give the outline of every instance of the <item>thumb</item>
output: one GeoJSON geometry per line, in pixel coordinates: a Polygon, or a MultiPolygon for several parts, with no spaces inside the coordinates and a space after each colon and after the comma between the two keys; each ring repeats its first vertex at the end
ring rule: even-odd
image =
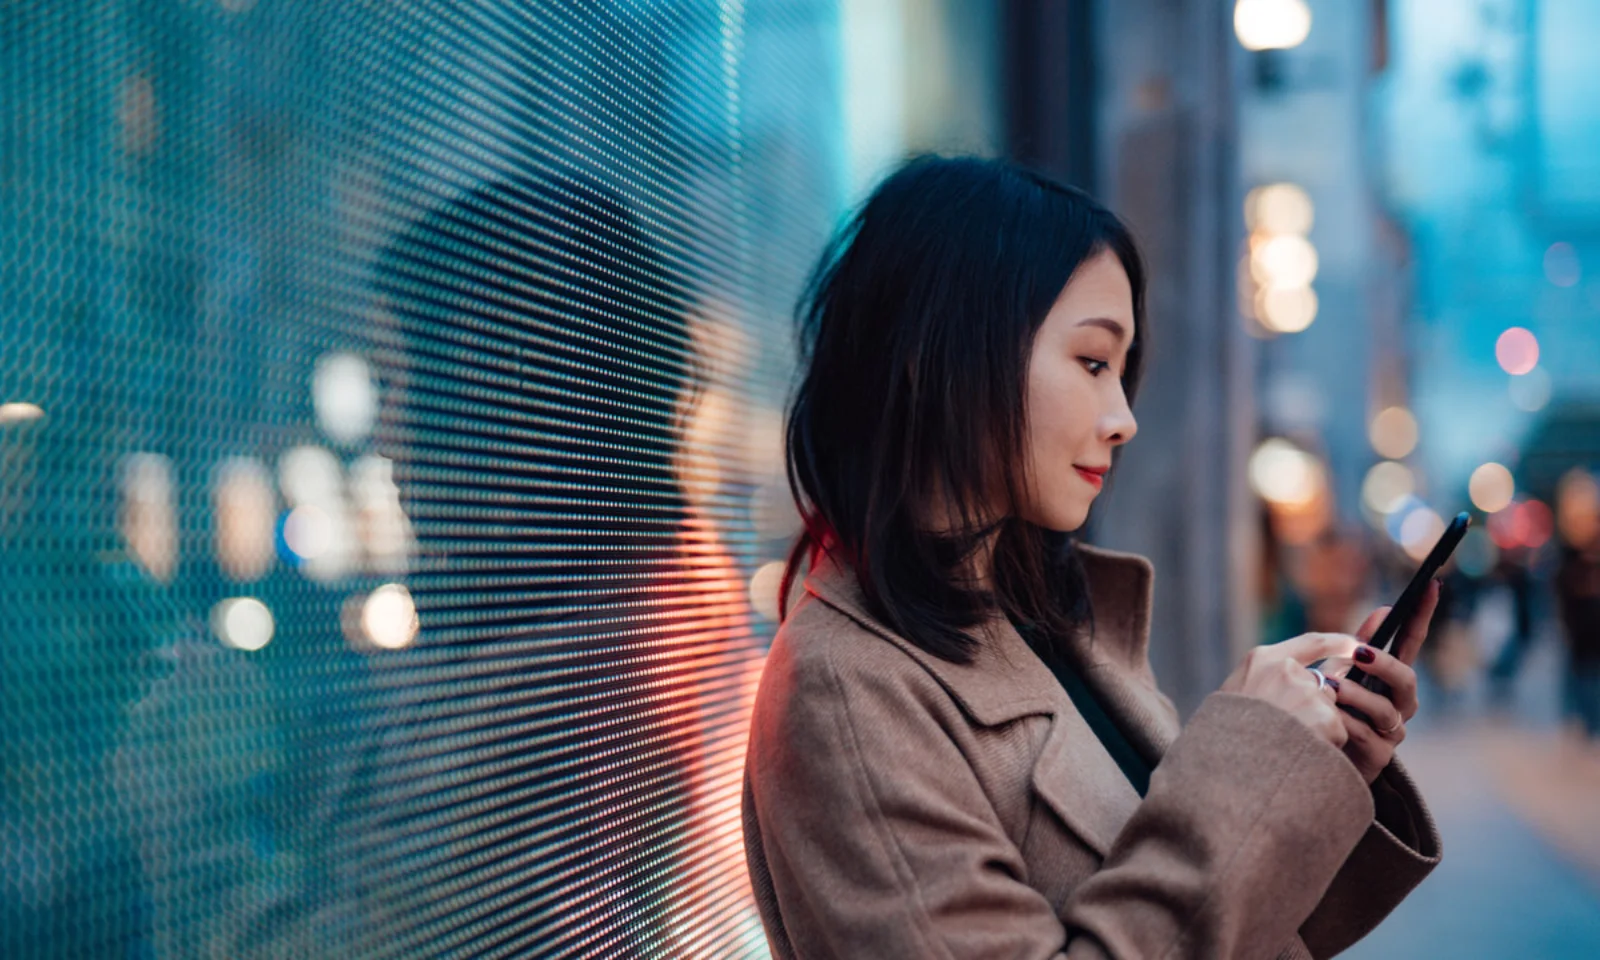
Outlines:
{"type": "Polygon", "coordinates": [[[1346,657],[1352,654],[1357,643],[1356,639],[1346,634],[1326,633],[1308,633],[1277,644],[1276,647],[1286,656],[1304,665],[1332,657],[1346,657]]]}

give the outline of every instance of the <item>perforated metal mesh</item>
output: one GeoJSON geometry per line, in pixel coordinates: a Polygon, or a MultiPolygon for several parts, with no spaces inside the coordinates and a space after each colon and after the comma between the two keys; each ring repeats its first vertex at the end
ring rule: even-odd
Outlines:
{"type": "Polygon", "coordinates": [[[0,19],[0,192],[0,751],[0,955],[29,956],[727,956],[765,953],[743,863],[737,807],[748,707],[769,633],[774,566],[794,525],[781,475],[781,407],[791,364],[788,314],[802,274],[838,215],[835,19],[827,2],[433,3],[124,0],[117,3],[6,3],[0,19]]]}

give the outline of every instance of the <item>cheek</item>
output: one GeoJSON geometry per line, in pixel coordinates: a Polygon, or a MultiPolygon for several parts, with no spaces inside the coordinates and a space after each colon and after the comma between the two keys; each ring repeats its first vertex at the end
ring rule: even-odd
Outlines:
{"type": "Polygon", "coordinates": [[[1039,376],[1030,378],[1029,403],[1029,425],[1030,453],[1035,463],[1043,470],[1056,470],[1069,468],[1094,433],[1094,393],[1087,381],[1087,373],[1074,378],[1072,369],[1056,363],[1051,369],[1039,371],[1039,376]]]}

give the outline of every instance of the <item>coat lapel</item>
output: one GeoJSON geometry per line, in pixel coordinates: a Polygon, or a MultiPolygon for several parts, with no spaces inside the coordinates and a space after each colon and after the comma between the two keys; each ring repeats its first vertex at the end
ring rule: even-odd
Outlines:
{"type": "MultiPolygon", "coordinates": [[[[826,560],[805,580],[805,590],[900,648],[937,679],[975,723],[996,727],[1032,714],[1050,717],[1050,725],[1031,772],[1035,793],[1070,828],[1103,858],[1140,798],[1056,679],[1003,617],[996,617],[973,632],[980,644],[972,663],[958,664],[941,659],[912,644],[870,614],[852,573],[826,560]]],[[[1143,558],[1080,546],[1095,615],[1095,632],[1071,639],[1069,651],[1108,710],[1142,752],[1158,758],[1177,734],[1178,720],[1170,702],[1156,689],[1146,659],[1151,569],[1143,558]]]]}

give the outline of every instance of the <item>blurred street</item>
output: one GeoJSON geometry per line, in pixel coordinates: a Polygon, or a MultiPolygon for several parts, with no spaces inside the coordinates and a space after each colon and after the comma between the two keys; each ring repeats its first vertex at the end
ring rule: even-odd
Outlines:
{"type": "Polygon", "coordinates": [[[1424,691],[1423,708],[1401,753],[1432,807],[1445,845],[1441,866],[1387,921],[1346,955],[1355,958],[1424,957],[1475,957],[1586,958],[1600,956],[1600,830],[1595,830],[1594,813],[1600,806],[1600,748],[1584,747],[1558,727],[1559,681],[1565,657],[1554,634],[1547,631],[1530,651],[1506,709],[1490,708],[1486,684],[1475,680],[1444,716],[1439,716],[1440,691],[1424,691]]]}

